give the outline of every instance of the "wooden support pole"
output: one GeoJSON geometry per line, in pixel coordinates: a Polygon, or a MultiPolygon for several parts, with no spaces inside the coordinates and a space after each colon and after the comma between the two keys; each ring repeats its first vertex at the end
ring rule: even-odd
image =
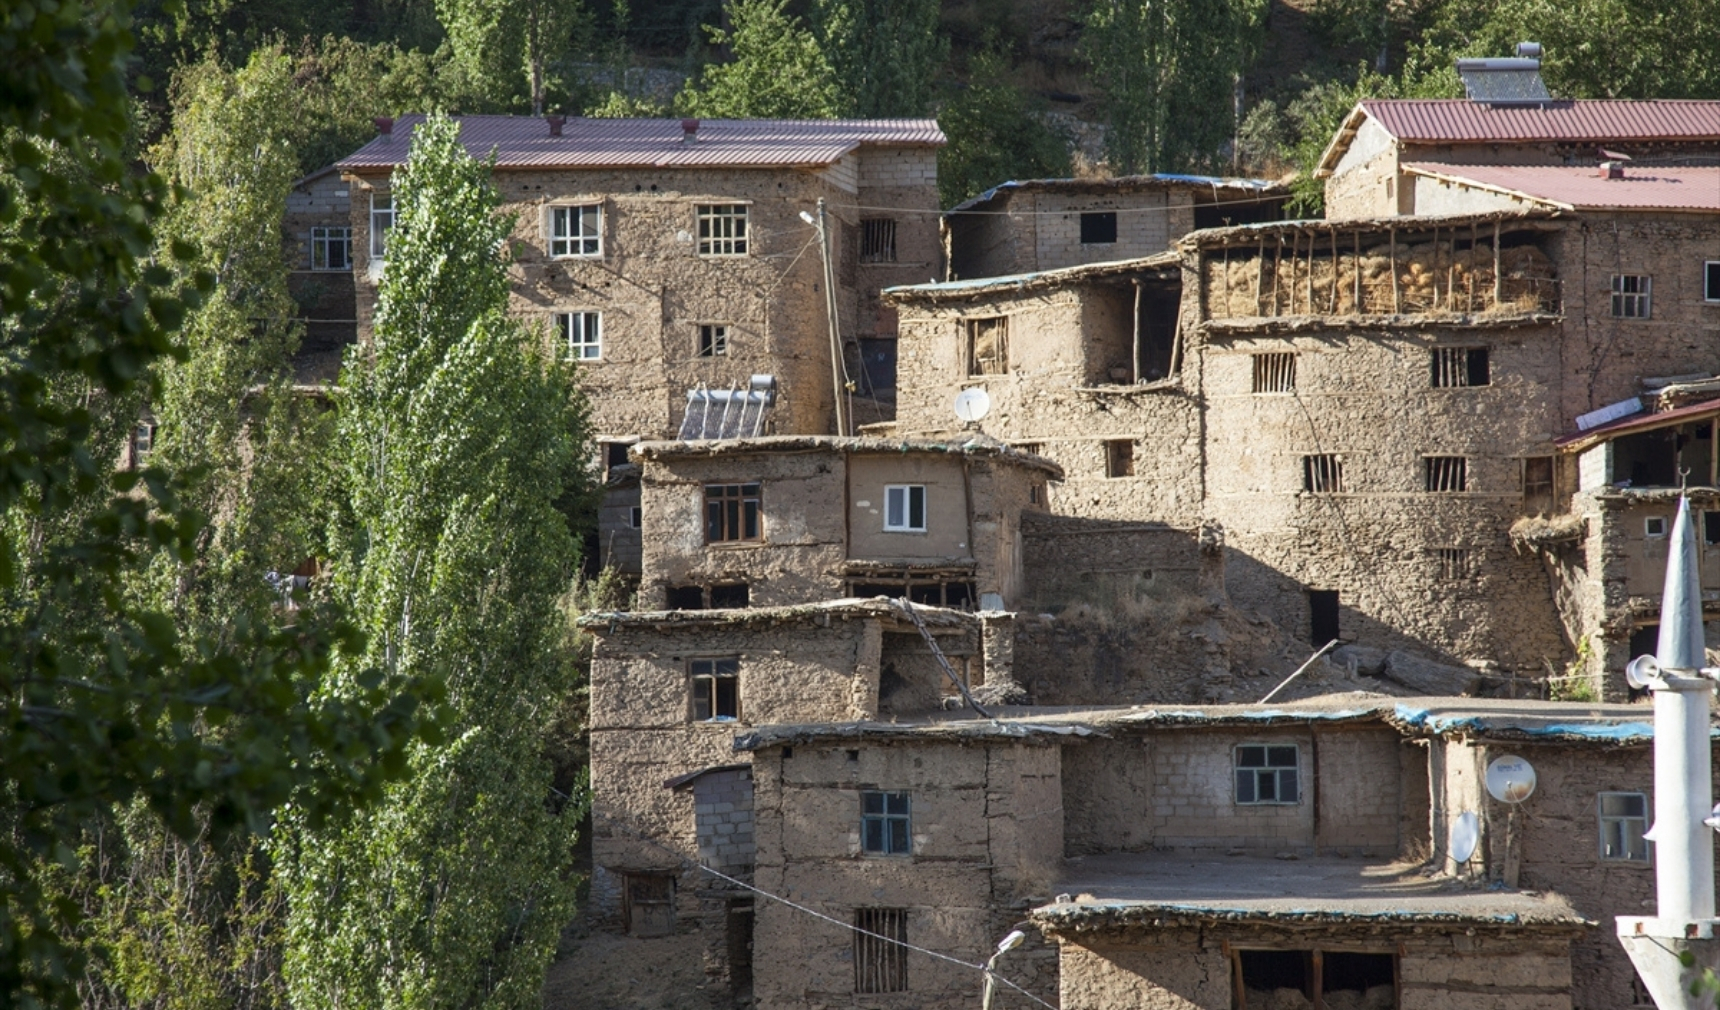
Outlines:
{"type": "Polygon", "coordinates": [[[1478,222],[1472,222],[1472,241],[1469,276],[1467,285],[1466,306],[1467,311],[1474,312],[1475,288],[1475,277],[1479,268],[1477,261],[1479,250],[1479,227],[1478,222]]]}
{"type": "Polygon", "coordinates": [[[1502,269],[1501,230],[1500,221],[1496,218],[1493,224],[1493,307],[1497,311],[1502,301],[1502,269]]]}
{"type": "Polygon", "coordinates": [[[1265,261],[1264,256],[1264,235],[1259,241],[1257,260],[1255,299],[1256,299],[1256,316],[1261,315],[1261,302],[1264,290],[1265,261]]]}
{"type": "Polygon", "coordinates": [[[1329,312],[1334,315],[1338,313],[1338,289],[1340,265],[1340,259],[1335,228],[1330,229],[1331,259],[1330,299],[1329,312]]]}
{"type": "Polygon", "coordinates": [[[1359,231],[1352,231],[1353,243],[1354,310],[1355,314],[1363,314],[1363,275],[1362,258],[1359,240],[1359,231]]]}
{"type": "Polygon", "coordinates": [[[1314,285],[1313,272],[1315,252],[1316,234],[1311,230],[1309,234],[1310,243],[1307,255],[1306,284],[1306,305],[1307,313],[1311,315],[1315,314],[1314,299],[1314,285]]]}
{"type": "Polygon", "coordinates": [[[1390,228],[1389,232],[1390,244],[1390,272],[1392,284],[1392,310],[1394,315],[1401,314],[1398,270],[1395,257],[1396,247],[1396,237],[1395,228],[1390,228]]]}
{"type": "Polygon", "coordinates": [[[1228,258],[1229,248],[1228,244],[1223,248],[1222,275],[1223,282],[1222,287],[1224,306],[1224,316],[1228,317],[1230,313],[1230,302],[1228,258]]]}
{"type": "Polygon", "coordinates": [[[1141,317],[1143,297],[1143,287],[1138,277],[1134,282],[1133,339],[1133,348],[1131,366],[1132,382],[1138,384],[1141,380],[1141,352],[1142,348],[1141,317]]]}
{"type": "Polygon", "coordinates": [[[1279,290],[1283,258],[1283,236],[1279,235],[1275,252],[1273,286],[1273,294],[1274,298],[1271,315],[1279,316],[1279,290]]]}

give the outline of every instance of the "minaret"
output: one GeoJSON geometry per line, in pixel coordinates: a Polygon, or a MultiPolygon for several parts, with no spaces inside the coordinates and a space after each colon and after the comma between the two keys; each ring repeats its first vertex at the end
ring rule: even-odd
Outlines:
{"type": "Polygon", "coordinates": [[[1705,967],[1714,968],[1720,948],[1716,941],[1713,812],[1709,710],[1716,672],[1706,665],[1696,539],[1687,500],[1681,496],[1671,535],[1656,656],[1634,659],[1626,673],[1633,686],[1651,689],[1654,709],[1654,825],[1645,837],[1655,844],[1656,916],[1616,918],[1618,935],[1660,1010],[1692,1010],[1715,1007],[1715,993],[1690,991],[1705,967]],[[1694,967],[1686,968],[1680,958],[1685,951],[1695,957],[1694,967]]]}

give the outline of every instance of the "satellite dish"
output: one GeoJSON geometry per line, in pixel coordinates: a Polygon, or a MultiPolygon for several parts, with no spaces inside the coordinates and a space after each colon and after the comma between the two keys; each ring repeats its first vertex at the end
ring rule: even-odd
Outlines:
{"type": "Polygon", "coordinates": [[[1485,775],[1485,783],[1488,793],[1498,801],[1515,804],[1521,803],[1533,794],[1538,779],[1533,768],[1525,759],[1512,755],[1502,755],[1489,763],[1485,775]]]}
{"type": "Polygon", "coordinates": [[[1651,687],[1659,682],[1661,672],[1655,657],[1651,655],[1642,655],[1628,663],[1625,672],[1628,685],[1635,690],[1643,690],[1651,687]]]}
{"type": "Polygon", "coordinates": [[[983,388],[971,387],[962,390],[956,397],[954,403],[954,412],[959,419],[968,423],[977,423],[988,414],[991,406],[989,396],[983,388]]]}
{"type": "Polygon", "coordinates": [[[1449,838],[1448,851],[1452,859],[1458,863],[1466,863],[1474,854],[1479,842],[1479,820],[1474,812],[1464,812],[1458,816],[1451,826],[1449,838]]]}

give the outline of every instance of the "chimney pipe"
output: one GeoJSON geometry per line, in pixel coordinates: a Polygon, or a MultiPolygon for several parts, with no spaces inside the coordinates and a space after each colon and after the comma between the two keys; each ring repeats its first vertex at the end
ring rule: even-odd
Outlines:
{"type": "Polygon", "coordinates": [[[1611,180],[1621,180],[1625,178],[1624,166],[1618,161],[1605,161],[1600,164],[1599,177],[1611,180]]]}
{"type": "Polygon", "coordinates": [[[700,120],[695,118],[682,119],[681,124],[683,131],[683,143],[691,145],[697,142],[697,135],[700,125],[700,120]]]}
{"type": "Polygon", "coordinates": [[[546,115],[545,119],[548,125],[549,131],[549,135],[553,137],[559,137],[563,135],[563,129],[567,116],[556,114],[554,115],[546,115]]]}
{"type": "Polygon", "coordinates": [[[373,122],[380,136],[385,140],[391,139],[395,120],[391,117],[375,117],[373,122]]]}

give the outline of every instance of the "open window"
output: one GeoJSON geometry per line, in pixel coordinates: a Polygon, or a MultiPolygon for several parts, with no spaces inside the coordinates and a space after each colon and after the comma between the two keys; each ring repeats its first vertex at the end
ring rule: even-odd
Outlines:
{"type": "Polygon", "coordinates": [[[694,660],[689,664],[691,688],[691,718],[698,722],[734,721],[739,719],[739,660],[734,658],[694,660]]]}
{"type": "Polygon", "coordinates": [[[1115,211],[1085,212],[1080,214],[1080,241],[1082,245],[1115,244],[1118,238],[1117,215],[1115,211]]]}
{"type": "Polygon", "coordinates": [[[968,375],[1006,374],[1008,370],[1008,320],[1006,316],[966,319],[968,375]]]}
{"type": "Polygon", "coordinates": [[[1429,492],[1440,493],[1462,492],[1469,490],[1467,467],[1467,458],[1459,456],[1424,456],[1424,489],[1429,492]]]}
{"type": "Polygon", "coordinates": [[[1233,950],[1234,1007],[1238,1010],[1273,1010],[1290,1005],[1361,1010],[1393,1010],[1398,1006],[1397,993],[1396,958],[1388,953],[1312,950],[1233,950]],[[1287,1002],[1284,990],[1290,990],[1300,997],[1287,1002]]]}
{"type": "Polygon", "coordinates": [[[1430,351],[1430,381],[1433,388],[1456,388],[1486,386],[1490,384],[1490,364],[1489,349],[1485,347],[1438,347],[1430,351]]]}
{"type": "Polygon", "coordinates": [[[1338,590],[1311,590],[1307,591],[1310,610],[1310,632],[1312,646],[1319,648],[1340,637],[1340,604],[1338,590]]]}

